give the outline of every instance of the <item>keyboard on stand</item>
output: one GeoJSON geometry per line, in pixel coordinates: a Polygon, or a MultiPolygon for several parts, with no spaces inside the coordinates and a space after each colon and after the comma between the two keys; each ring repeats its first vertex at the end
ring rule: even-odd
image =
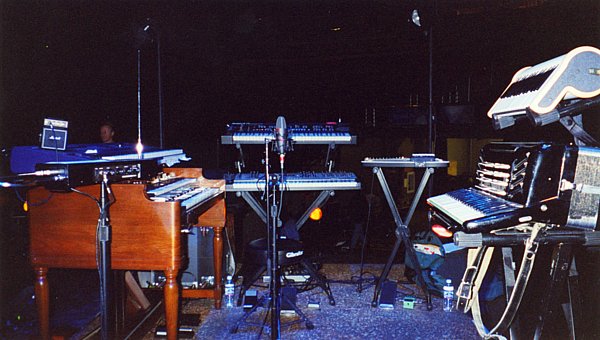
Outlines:
{"type": "Polygon", "coordinates": [[[600,159],[600,152],[595,148],[544,143],[490,143],[482,149],[478,167],[475,186],[429,198],[427,202],[432,209],[432,216],[452,231],[461,231],[467,233],[484,233],[525,223],[536,222],[589,230],[596,230],[598,222],[598,212],[597,208],[600,198],[596,193],[600,184],[600,178],[597,174],[597,165],[600,159]],[[494,170],[490,170],[492,163],[494,170]]]}
{"type": "MultiPolygon", "coordinates": [[[[370,167],[378,179],[396,225],[396,241],[383,270],[377,281],[372,302],[373,307],[378,305],[382,307],[381,295],[383,284],[386,280],[401,245],[405,246],[407,259],[413,263],[418,263],[415,248],[410,238],[410,234],[409,227],[413,214],[430,177],[434,173],[435,169],[447,167],[450,162],[438,158],[433,154],[426,154],[414,154],[410,157],[366,158],[361,162],[364,167],[370,167]],[[404,220],[400,214],[397,204],[391,191],[384,173],[384,168],[422,168],[424,171],[407,214],[404,220]]],[[[426,304],[428,311],[433,308],[431,296],[421,270],[417,265],[415,269],[417,282],[425,296],[426,304]]]]}
{"type": "Polygon", "coordinates": [[[493,105],[487,114],[493,120],[493,124],[496,129],[502,129],[514,125],[518,119],[527,117],[538,126],[546,125],[559,120],[560,116],[556,109],[561,103],[573,99],[583,99],[597,97],[600,93],[600,78],[597,73],[597,66],[600,62],[600,49],[588,46],[582,46],[562,55],[533,66],[523,68],[516,72],[509,85],[493,105]]]}
{"type": "Polygon", "coordinates": [[[468,221],[479,219],[495,214],[503,213],[506,214],[513,212],[523,207],[521,204],[515,203],[473,188],[461,189],[427,199],[427,202],[447,216],[453,221],[461,225],[468,221]]]}
{"type": "MultiPolygon", "coordinates": [[[[343,124],[333,123],[316,123],[314,124],[291,124],[287,126],[287,131],[289,139],[296,144],[356,144],[357,139],[356,136],[351,134],[349,127],[343,124]]],[[[228,124],[226,134],[221,137],[221,144],[263,144],[267,141],[272,141],[275,137],[274,132],[275,128],[275,124],[257,123],[236,123],[228,124]]]]}
{"type": "MultiPolygon", "coordinates": [[[[332,190],[360,190],[361,186],[357,179],[356,175],[350,172],[310,172],[289,173],[284,173],[282,179],[280,174],[273,174],[280,185],[280,190],[289,191],[309,191],[332,190]]],[[[264,173],[256,172],[229,174],[225,175],[226,183],[226,191],[264,191],[266,183],[264,173]]]]}
{"type": "Polygon", "coordinates": [[[414,154],[410,157],[399,157],[375,158],[367,157],[361,162],[363,166],[368,167],[388,168],[389,167],[404,167],[425,168],[448,167],[448,161],[437,158],[432,154],[414,154]]]}

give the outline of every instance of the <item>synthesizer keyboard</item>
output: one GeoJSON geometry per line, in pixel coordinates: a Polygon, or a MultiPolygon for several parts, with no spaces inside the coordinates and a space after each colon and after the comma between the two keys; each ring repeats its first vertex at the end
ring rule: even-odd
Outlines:
{"type": "MultiPolygon", "coordinates": [[[[287,128],[288,137],[294,144],[356,144],[357,137],[351,134],[348,127],[344,125],[335,123],[327,123],[325,124],[290,124],[287,128]]],[[[221,144],[263,144],[267,141],[272,141],[275,137],[274,132],[275,124],[253,123],[230,123],[227,128],[227,134],[221,137],[221,144]]]]}
{"type": "MultiPolygon", "coordinates": [[[[361,190],[361,185],[354,174],[349,172],[300,172],[296,173],[285,173],[282,180],[279,174],[274,174],[277,178],[276,180],[281,190],[290,191],[310,191],[333,190],[361,190]]],[[[264,173],[254,172],[246,173],[228,174],[225,176],[226,184],[226,191],[265,191],[266,185],[264,173]]]]}
{"type": "Polygon", "coordinates": [[[380,158],[373,158],[367,157],[360,163],[366,167],[379,167],[383,168],[390,167],[412,167],[416,168],[421,167],[433,168],[438,167],[447,167],[449,163],[448,161],[437,158],[432,154],[413,154],[412,157],[402,157],[380,158]]]}
{"type": "Polygon", "coordinates": [[[145,146],[140,160],[137,154],[136,149],[136,145],[131,143],[106,143],[102,144],[69,144],[64,151],[59,151],[43,149],[37,146],[14,146],[11,151],[10,168],[13,173],[18,174],[32,172],[37,164],[51,162],[57,163],[62,162],[95,161],[135,161],[152,159],[158,164],[163,164],[170,167],[182,161],[190,160],[182,149],[165,149],[149,146],[145,146]]]}
{"type": "Polygon", "coordinates": [[[499,214],[507,215],[523,207],[523,205],[494,196],[473,188],[461,189],[437,196],[429,198],[426,202],[432,207],[440,211],[462,227],[467,225],[469,221],[477,220],[499,214]]]}
{"type": "Polygon", "coordinates": [[[600,161],[600,149],[590,147],[544,143],[492,143],[482,148],[475,186],[429,198],[427,202],[431,208],[432,217],[452,231],[462,231],[466,233],[488,232],[525,223],[536,222],[552,224],[556,226],[592,230],[599,229],[599,211],[600,197],[597,193],[600,186],[600,177],[597,166],[600,161]],[[494,165],[494,172],[487,169],[490,165],[494,165]]]}
{"type": "Polygon", "coordinates": [[[565,100],[590,98],[600,95],[600,78],[598,69],[600,64],[600,50],[589,46],[582,46],[562,55],[533,66],[523,68],[516,72],[510,83],[488,112],[488,116],[493,119],[495,129],[501,129],[514,125],[517,120],[524,117],[528,117],[538,126],[545,125],[559,119],[555,110],[560,103],[565,100]]]}

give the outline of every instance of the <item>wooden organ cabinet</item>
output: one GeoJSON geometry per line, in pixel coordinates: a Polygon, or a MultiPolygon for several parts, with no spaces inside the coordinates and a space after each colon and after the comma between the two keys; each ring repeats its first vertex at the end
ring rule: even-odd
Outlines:
{"type": "MultiPolygon", "coordinates": [[[[164,299],[168,339],[175,339],[177,335],[178,321],[179,296],[191,298],[211,298],[215,300],[215,307],[220,309],[222,290],[221,279],[222,275],[223,231],[226,217],[224,195],[225,182],[221,180],[210,180],[203,178],[201,169],[168,168],[163,170],[177,178],[196,178],[197,187],[210,189],[209,195],[191,206],[184,206],[181,200],[158,200],[148,195],[148,183],[141,181],[120,182],[109,185],[114,201],[109,210],[111,230],[111,268],[118,270],[160,270],[165,272],[164,299]],[[193,225],[213,227],[214,233],[214,260],[215,286],[209,289],[188,289],[182,290],[177,280],[180,270],[185,268],[186,246],[182,241],[182,228],[193,225]]],[[[96,232],[99,215],[99,208],[96,202],[86,195],[98,197],[100,190],[100,184],[81,186],[76,189],[84,194],[73,192],[51,192],[42,187],[33,188],[28,194],[30,225],[30,260],[36,275],[35,291],[40,322],[40,332],[44,339],[50,338],[49,319],[49,287],[47,276],[48,268],[73,268],[90,269],[97,268],[96,232]]]]}

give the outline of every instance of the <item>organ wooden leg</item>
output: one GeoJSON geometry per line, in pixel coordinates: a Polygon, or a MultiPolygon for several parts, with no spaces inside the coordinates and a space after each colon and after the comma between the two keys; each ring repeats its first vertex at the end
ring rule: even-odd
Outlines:
{"type": "Polygon", "coordinates": [[[223,226],[213,227],[214,235],[213,244],[213,248],[215,283],[214,292],[215,308],[220,310],[221,306],[222,286],[222,267],[223,245],[223,226]]]}
{"type": "Polygon", "coordinates": [[[169,269],[165,271],[166,281],[164,288],[165,314],[166,321],[167,337],[168,340],[173,340],[177,339],[178,331],[178,314],[179,292],[179,288],[177,280],[178,270],[169,269]]]}
{"type": "Polygon", "coordinates": [[[198,225],[203,226],[208,226],[212,227],[214,232],[213,245],[213,260],[215,279],[215,284],[212,296],[215,300],[215,309],[221,309],[222,283],[222,267],[223,245],[223,230],[227,216],[226,213],[225,200],[220,200],[200,216],[198,220],[198,225]]]}
{"type": "Polygon", "coordinates": [[[46,340],[50,339],[49,314],[49,289],[47,277],[48,267],[34,267],[36,277],[35,288],[34,286],[36,303],[38,311],[40,335],[42,339],[46,340]]]}

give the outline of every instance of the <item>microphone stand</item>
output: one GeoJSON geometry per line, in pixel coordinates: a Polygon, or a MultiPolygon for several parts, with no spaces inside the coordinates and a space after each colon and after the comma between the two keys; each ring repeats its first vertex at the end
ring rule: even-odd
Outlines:
{"type": "Polygon", "coordinates": [[[269,209],[269,218],[267,218],[267,226],[269,238],[270,250],[271,259],[267,261],[267,266],[270,270],[270,275],[271,279],[270,286],[271,304],[270,302],[271,324],[271,339],[280,339],[280,329],[281,325],[280,316],[281,308],[280,289],[280,270],[278,262],[277,241],[278,211],[276,196],[277,186],[278,185],[276,177],[271,178],[269,171],[269,140],[265,141],[265,172],[267,188],[267,209],[269,209]],[[273,195],[271,203],[268,199],[271,193],[273,195]]]}
{"type": "Polygon", "coordinates": [[[110,322],[112,313],[110,312],[111,300],[112,295],[110,291],[111,284],[109,274],[111,267],[111,256],[110,245],[111,229],[109,215],[109,202],[107,201],[108,185],[108,178],[105,173],[101,185],[100,215],[97,236],[98,242],[100,249],[100,259],[98,265],[100,280],[101,323],[101,340],[108,340],[112,338],[110,322]]]}
{"type": "MultiPolygon", "coordinates": [[[[264,160],[265,170],[266,216],[267,238],[267,271],[270,276],[269,291],[269,295],[264,297],[238,320],[233,328],[231,329],[231,333],[236,333],[242,323],[244,323],[251,313],[255,311],[259,306],[265,307],[265,301],[268,301],[267,313],[270,313],[271,321],[270,327],[266,326],[266,316],[261,326],[261,330],[270,328],[271,335],[271,339],[280,339],[281,323],[281,304],[282,298],[281,289],[281,269],[278,260],[277,240],[278,236],[278,227],[280,226],[279,215],[279,210],[277,199],[277,188],[279,185],[279,191],[283,190],[284,172],[283,163],[281,163],[281,172],[280,176],[270,174],[269,146],[271,139],[265,139],[265,158],[264,160]]],[[[307,319],[299,309],[294,308],[304,322],[309,330],[315,327],[307,319]]]]}

